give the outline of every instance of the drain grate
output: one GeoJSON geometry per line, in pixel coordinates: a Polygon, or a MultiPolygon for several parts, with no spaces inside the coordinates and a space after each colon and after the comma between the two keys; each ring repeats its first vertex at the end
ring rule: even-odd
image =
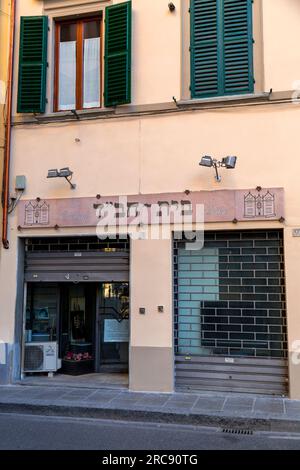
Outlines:
{"type": "Polygon", "coordinates": [[[223,430],[222,428],[222,433],[232,434],[241,435],[253,435],[253,431],[248,429],[240,429],[224,428],[223,430]]]}

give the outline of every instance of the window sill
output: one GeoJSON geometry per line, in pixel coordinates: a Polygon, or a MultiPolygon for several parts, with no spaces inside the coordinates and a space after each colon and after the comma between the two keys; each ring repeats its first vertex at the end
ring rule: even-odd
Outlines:
{"type": "Polygon", "coordinates": [[[51,122],[70,121],[74,121],[84,119],[89,119],[100,117],[104,117],[107,115],[111,115],[115,113],[115,108],[90,108],[92,109],[74,110],[77,112],[67,111],[60,111],[51,113],[39,114],[16,114],[13,118],[13,124],[39,123],[51,122]]]}
{"type": "Polygon", "coordinates": [[[211,104],[215,103],[220,104],[227,104],[239,102],[246,102],[256,100],[261,100],[263,99],[268,100],[270,96],[270,92],[264,92],[260,93],[257,93],[240,95],[220,96],[208,98],[197,98],[193,99],[181,100],[177,101],[177,106],[182,107],[200,105],[211,104]]]}
{"type": "Polygon", "coordinates": [[[77,119],[83,117],[95,116],[109,114],[114,113],[114,108],[89,108],[91,109],[73,110],[76,112],[70,111],[72,110],[66,111],[59,111],[42,115],[40,115],[36,116],[38,120],[43,120],[43,119],[47,120],[49,118],[54,118],[59,119],[59,117],[61,117],[65,120],[67,118],[77,119]]]}
{"type": "Polygon", "coordinates": [[[185,112],[210,109],[216,109],[242,107],[271,104],[276,103],[287,103],[291,102],[293,91],[281,91],[283,92],[261,93],[233,96],[226,96],[210,98],[184,100],[161,103],[142,105],[133,105],[133,104],[118,106],[114,108],[94,108],[76,111],[76,114],[69,111],[63,111],[47,114],[40,115],[26,114],[14,114],[12,122],[13,126],[30,124],[34,125],[43,124],[48,124],[58,122],[72,122],[90,120],[103,120],[127,117],[148,116],[180,112],[185,112]]]}

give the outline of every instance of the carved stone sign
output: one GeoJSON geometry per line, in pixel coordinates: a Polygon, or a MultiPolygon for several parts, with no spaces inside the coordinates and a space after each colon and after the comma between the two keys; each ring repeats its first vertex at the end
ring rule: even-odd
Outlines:
{"type": "Polygon", "coordinates": [[[28,226],[41,225],[49,225],[49,204],[44,201],[37,200],[35,201],[30,201],[25,204],[25,210],[24,225],[28,226]]]}
{"type": "Polygon", "coordinates": [[[118,220],[118,225],[124,225],[129,221],[133,220],[141,204],[150,213],[152,205],[159,206],[159,217],[175,207],[179,208],[181,213],[189,214],[192,222],[196,221],[196,207],[202,205],[204,209],[204,222],[222,222],[268,220],[282,220],[284,216],[284,188],[258,188],[243,190],[226,190],[154,194],[89,198],[81,198],[37,200],[21,200],[18,209],[18,224],[20,228],[49,227],[93,227],[98,224],[102,207],[112,206],[116,212],[115,216],[118,220]]]}
{"type": "Polygon", "coordinates": [[[272,218],[276,215],[275,210],[275,196],[269,190],[263,193],[254,194],[250,191],[244,198],[244,217],[251,219],[258,217],[272,218]]]}

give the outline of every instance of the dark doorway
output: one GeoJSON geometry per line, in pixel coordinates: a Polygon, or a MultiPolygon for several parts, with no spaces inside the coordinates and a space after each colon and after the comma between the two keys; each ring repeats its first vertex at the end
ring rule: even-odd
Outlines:
{"type": "Polygon", "coordinates": [[[77,361],[85,359],[90,361],[88,372],[121,373],[128,373],[129,351],[129,282],[102,282],[100,283],[28,283],[27,296],[26,325],[26,343],[37,342],[48,342],[53,341],[58,343],[58,357],[62,359],[63,368],[59,371],[66,374],[66,360],[77,361]]]}
{"type": "MultiPolygon", "coordinates": [[[[84,354],[88,357],[95,359],[95,327],[96,309],[97,285],[93,283],[89,284],[82,284],[64,284],[60,286],[61,300],[60,331],[59,337],[60,341],[59,347],[60,357],[64,359],[67,355],[76,354],[84,354]]],[[[92,371],[95,369],[93,365],[92,371]]]]}

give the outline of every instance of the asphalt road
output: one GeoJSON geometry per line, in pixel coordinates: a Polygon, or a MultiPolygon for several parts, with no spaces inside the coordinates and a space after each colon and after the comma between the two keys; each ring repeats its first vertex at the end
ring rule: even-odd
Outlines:
{"type": "Polygon", "coordinates": [[[158,450],[245,450],[300,450],[300,435],[294,434],[273,434],[258,432],[250,436],[225,434],[220,429],[189,426],[110,421],[75,418],[36,416],[29,415],[7,414],[0,414],[0,450],[7,450],[158,450]]]}

